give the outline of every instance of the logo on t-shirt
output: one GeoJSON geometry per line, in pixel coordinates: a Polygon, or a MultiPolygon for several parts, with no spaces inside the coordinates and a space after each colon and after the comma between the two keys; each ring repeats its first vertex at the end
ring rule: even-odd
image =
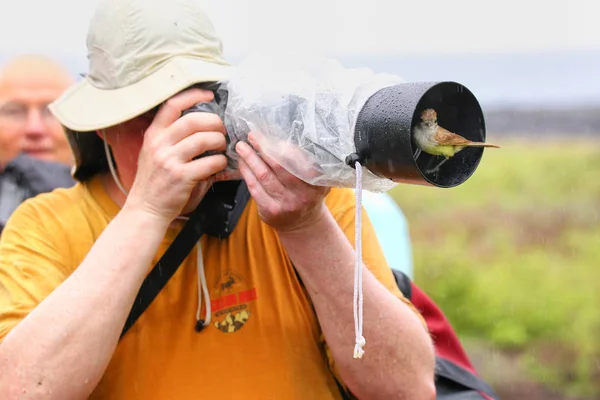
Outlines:
{"type": "Polygon", "coordinates": [[[221,331],[227,333],[232,333],[237,331],[243,327],[247,322],[251,314],[250,305],[257,297],[256,288],[252,288],[248,285],[240,274],[231,270],[227,270],[222,274],[213,287],[213,292],[216,296],[210,295],[215,299],[211,301],[211,308],[213,312],[214,326],[221,331]]]}

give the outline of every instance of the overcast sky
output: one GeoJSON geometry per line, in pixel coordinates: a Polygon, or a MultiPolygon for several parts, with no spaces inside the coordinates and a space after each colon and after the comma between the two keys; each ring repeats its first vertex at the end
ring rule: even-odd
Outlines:
{"type": "MultiPolygon", "coordinates": [[[[438,53],[589,49],[600,49],[599,0],[308,0],[295,1],[283,0],[199,0],[211,17],[224,42],[226,56],[241,56],[251,51],[275,51],[286,49],[313,51],[335,55],[393,55],[407,53],[438,53]]],[[[85,38],[88,21],[97,0],[0,0],[2,11],[0,15],[0,54],[9,54],[18,51],[34,51],[65,55],[85,56],[85,38]]]]}

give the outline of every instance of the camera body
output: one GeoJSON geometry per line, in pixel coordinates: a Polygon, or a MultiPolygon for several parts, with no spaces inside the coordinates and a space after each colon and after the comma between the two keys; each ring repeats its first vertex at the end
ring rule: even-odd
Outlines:
{"type": "MultiPolygon", "coordinates": [[[[213,113],[219,116],[225,125],[226,131],[226,136],[227,148],[224,154],[227,158],[227,166],[224,171],[214,178],[218,180],[237,180],[241,179],[238,169],[237,156],[235,152],[235,145],[239,140],[232,134],[236,131],[230,126],[230,121],[226,117],[226,111],[228,100],[228,92],[226,88],[226,82],[208,82],[192,86],[193,87],[212,91],[214,95],[214,99],[209,102],[198,103],[182,112],[182,117],[192,112],[200,112],[213,113]]],[[[195,159],[216,154],[223,153],[211,150],[203,153],[194,158],[195,159]]]]}

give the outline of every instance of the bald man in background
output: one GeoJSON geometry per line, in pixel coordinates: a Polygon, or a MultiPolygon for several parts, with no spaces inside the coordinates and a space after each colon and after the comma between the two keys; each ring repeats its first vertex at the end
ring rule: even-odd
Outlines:
{"type": "Polygon", "coordinates": [[[60,124],[48,110],[47,105],[59,97],[65,89],[73,83],[73,78],[64,66],[48,57],[34,54],[25,54],[12,59],[0,68],[0,233],[15,208],[25,200],[38,194],[51,191],[58,187],[68,187],[74,184],[70,171],[74,162],[66,136],[60,124]]]}
{"type": "Polygon", "coordinates": [[[65,135],[61,126],[48,110],[47,105],[60,96],[64,90],[73,83],[73,78],[65,67],[52,59],[41,55],[28,54],[16,57],[0,68],[0,165],[4,166],[22,152],[40,160],[55,161],[71,165],[73,162],[71,152],[65,135]]]}

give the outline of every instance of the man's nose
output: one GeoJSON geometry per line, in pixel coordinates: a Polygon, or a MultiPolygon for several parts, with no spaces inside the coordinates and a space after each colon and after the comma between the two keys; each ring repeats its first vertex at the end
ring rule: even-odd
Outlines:
{"type": "Polygon", "coordinates": [[[45,136],[48,132],[48,117],[44,115],[44,111],[39,108],[34,107],[29,110],[25,123],[25,135],[31,138],[42,136],[45,136]]]}

